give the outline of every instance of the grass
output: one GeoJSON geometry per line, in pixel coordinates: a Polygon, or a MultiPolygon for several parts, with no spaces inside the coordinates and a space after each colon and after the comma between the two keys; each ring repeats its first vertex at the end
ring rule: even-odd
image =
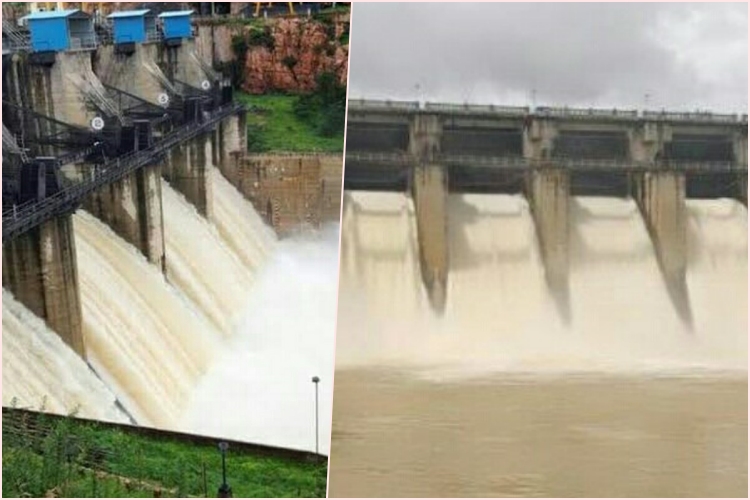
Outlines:
{"type": "Polygon", "coordinates": [[[302,152],[343,152],[343,133],[332,137],[326,137],[319,135],[313,127],[297,118],[293,109],[298,96],[281,94],[252,95],[236,91],[236,99],[245,104],[249,105],[253,111],[248,114],[248,150],[252,152],[275,151],[302,152]]]}
{"type": "MultiPolygon", "coordinates": [[[[68,418],[52,419],[43,425],[43,415],[36,426],[8,425],[4,414],[2,447],[3,467],[3,497],[43,497],[52,490],[59,497],[154,497],[159,489],[164,497],[205,496],[203,472],[205,465],[208,496],[214,498],[221,483],[221,457],[216,447],[181,441],[176,438],[147,436],[99,423],[68,418]]],[[[227,481],[236,497],[324,497],[326,490],[326,463],[262,456],[229,448],[227,455],[227,481]]]]}

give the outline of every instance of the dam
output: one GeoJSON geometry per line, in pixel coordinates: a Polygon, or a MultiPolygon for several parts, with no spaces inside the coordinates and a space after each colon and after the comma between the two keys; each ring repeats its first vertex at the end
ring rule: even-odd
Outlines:
{"type": "Polygon", "coordinates": [[[449,258],[446,228],[446,202],[448,193],[524,193],[532,213],[548,283],[564,295],[569,269],[570,196],[632,197],[641,212],[652,239],[665,280],[677,295],[684,293],[686,250],[686,199],[733,198],[747,205],[747,115],[563,108],[460,105],[445,103],[353,100],[349,104],[345,188],[351,190],[382,190],[410,192],[416,215],[422,278],[436,310],[445,308],[449,258]]]}
{"type": "MultiPolygon", "coordinates": [[[[263,331],[257,315],[274,317],[282,308],[264,295],[271,273],[281,274],[287,266],[297,265],[303,273],[308,265],[294,245],[311,244],[324,255],[334,254],[337,243],[314,232],[311,243],[280,240],[272,220],[257,211],[235,174],[247,159],[246,108],[235,97],[231,82],[199,55],[199,44],[211,46],[211,32],[204,30],[199,41],[192,11],[163,10],[160,3],[149,9],[125,10],[94,16],[78,9],[33,12],[16,21],[3,23],[3,385],[3,405],[174,430],[180,430],[308,450],[315,444],[311,409],[315,397],[309,380],[314,373],[330,383],[324,350],[332,341],[334,311],[319,311],[319,323],[302,328],[285,322],[286,343],[273,344],[273,354],[311,335],[300,355],[306,359],[293,376],[277,381],[274,403],[289,417],[276,420],[277,430],[262,433],[264,421],[242,426],[216,426],[217,416],[231,411],[247,416],[246,404],[226,399],[206,405],[198,389],[213,379],[222,365],[232,363],[230,344],[257,338],[263,331]]],[[[224,388],[258,391],[257,397],[268,397],[262,383],[270,368],[260,376],[223,381],[224,388]]],[[[273,204],[277,198],[295,201],[292,193],[255,189],[255,198],[273,204]]],[[[248,342],[246,354],[256,361],[258,342],[248,342]]],[[[331,386],[322,384],[322,402],[330,401],[331,386]]]]}
{"type": "Polygon", "coordinates": [[[489,106],[364,100],[350,102],[345,167],[334,405],[329,488],[330,497],[391,496],[659,496],[742,495],[747,486],[747,167],[746,116],[685,113],[489,106]]]}

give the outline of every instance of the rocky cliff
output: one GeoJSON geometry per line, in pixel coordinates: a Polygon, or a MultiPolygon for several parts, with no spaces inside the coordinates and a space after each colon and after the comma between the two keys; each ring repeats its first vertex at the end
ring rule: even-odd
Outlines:
{"type": "Polygon", "coordinates": [[[331,20],[327,22],[297,18],[280,20],[273,25],[266,28],[268,37],[264,41],[262,37],[248,38],[250,45],[245,56],[243,90],[255,94],[271,92],[307,92],[315,89],[317,76],[325,72],[334,72],[342,84],[346,84],[348,69],[348,21],[331,20]]]}

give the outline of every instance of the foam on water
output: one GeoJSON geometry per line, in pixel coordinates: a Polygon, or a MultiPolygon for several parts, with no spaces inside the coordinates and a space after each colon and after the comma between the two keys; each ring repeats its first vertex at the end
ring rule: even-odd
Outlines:
{"type": "Polygon", "coordinates": [[[338,257],[338,225],[329,227],[318,237],[306,236],[282,241],[270,261],[257,275],[255,284],[249,294],[244,316],[237,326],[234,337],[223,348],[215,364],[196,389],[184,421],[187,428],[200,433],[299,449],[315,450],[315,388],[311,380],[314,375],[320,377],[319,392],[320,452],[327,452],[330,432],[333,382],[333,366],[338,257]]]}
{"type": "Polygon", "coordinates": [[[568,323],[546,283],[534,225],[526,200],[518,195],[451,195],[448,202],[449,260],[448,306],[442,318],[433,313],[426,298],[420,276],[414,211],[411,201],[400,193],[346,193],[344,209],[336,367],[384,366],[409,370],[427,377],[478,377],[497,372],[520,374],[605,373],[726,372],[747,371],[747,211],[741,204],[728,200],[688,202],[690,263],[687,277],[689,298],[694,320],[692,331],[680,320],[664,284],[650,238],[634,201],[609,198],[578,198],[572,200],[568,323]]]}
{"type": "Polygon", "coordinates": [[[12,406],[66,415],[74,413],[80,417],[117,422],[127,422],[128,418],[117,406],[115,396],[86,364],[53,332],[43,322],[23,305],[15,300],[10,292],[3,289],[2,348],[2,362],[3,406],[12,406]]]}

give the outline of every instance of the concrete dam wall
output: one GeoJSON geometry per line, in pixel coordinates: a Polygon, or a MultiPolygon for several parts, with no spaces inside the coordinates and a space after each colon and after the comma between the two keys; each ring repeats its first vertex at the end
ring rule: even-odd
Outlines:
{"type": "MultiPolygon", "coordinates": [[[[3,153],[3,235],[4,381],[4,405],[156,427],[223,434],[232,423],[217,429],[215,419],[206,419],[205,391],[198,386],[217,377],[224,388],[234,385],[245,391],[269,372],[268,363],[256,363],[261,377],[221,379],[221,368],[248,363],[226,359],[229,346],[263,330],[253,317],[270,306],[251,298],[259,282],[268,285],[268,262],[278,260],[279,233],[303,223],[317,227],[339,213],[341,186],[341,158],[307,158],[292,183],[272,176],[246,190],[246,109],[234,102],[226,81],[196,53],[196,44],[209,41],[186,38],[177,43],[153,42],[101,46],[91,50],[4,53],[3,153]],[[281,199],[290,207],[282,223],[252,206],[253,194],[265,202],[281,199]]],[[[232,430],[234,437],[309,450],[310,429],[299,416],[306,399],[299,395],[288,402],[274,393],[271,403],[289,418],[276,419],[274,428],[259,436],[253,433],[267,425],[232,430]]],[[[277,328],[273,333],[287,344],[307,345],[306,352],[322,348],[299,336],[311,332],[296,325],[277,328]]],[[[287,395],[299,390],[300,369],[323,373],[313,360],[289,368],[289,378],[277,381],[287,395]]],[[[262,412],[252,416],[238,412],[243,419],[268,417],[262,412]]],[[[320,321],[318,340],[330,324],[320,321]]],[[[294,255],[294,272],[305,271],[294,255]]],[[[213,403],[209,407],[225,413],[224,405],[213,403]]],[[[330,390],[323,389],[321,397],[330,399],[330,390]]],[[[302,162],[298,157],[280,160],[302,162]]],[[[280,262],[289,266],[289,255],[280,262]]]]}
{"type": "Polygon", "coordinates": [[[452,194],[469,193],[524,194],[529,206],[549,288],[563,305],[568,301],[570,262],[572,196],[599,196],[633,199],[639,209],[655,249],[660,269],[675,304],[686,322],[691,323],[685,281],[688,251],[686,199],[733,198],[747,204],[747,116],[616,110],[584,110],[561,108],[529,108],[380,101],[349,101],[345,185],[348,190],[409,192],[414,203],[422,280],[436,312],[445,311],[446,284],[449,280],[451,229],[445,230],[450,215],[444,207],[452,194]]]}

